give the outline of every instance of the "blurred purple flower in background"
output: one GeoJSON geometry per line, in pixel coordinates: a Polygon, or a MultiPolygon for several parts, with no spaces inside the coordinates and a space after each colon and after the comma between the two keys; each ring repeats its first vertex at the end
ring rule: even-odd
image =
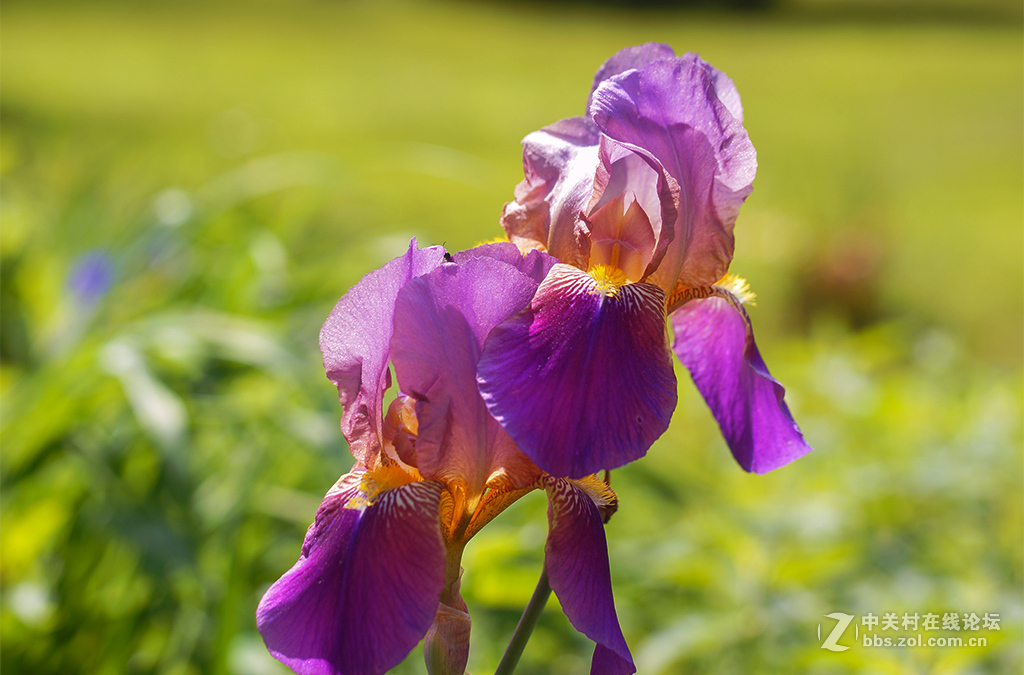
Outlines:
{"type": "Polygon", "coordinates": [[[460,589],[462,552],[469,539],[507,506],[533,489],[544,488],[549,496],[549,530],[544,563],[550,583],[572,625],[596,642],[593,673],[632,673],[635,669],[615,614],[602,515],[617,499],[604,483],[591,475],[574,481],[544,474],[519,448],[488,412],[476,388],[477,366],[486,336],[499,323],[524,309],[556,261],[540,251],[523,255],[510,243],[487,245],[449,256],[439,247],[416,249],[414,241],[407,253],[366,276],[341,299],[322,328],[320,342],[328,378],[337,386],[343,410],[341,426],[357,464],[329,490],[305,539],[299,561],[267,591],[257,610],[257,624],[270,653],[298,673],[312,675],[376,675],[396,666],[426,635],[425,656],[429,673],[463,673],[468,659],[470,620],[460,589]],[[384,394],[391,384],[390,363],[398,381],[398,396],[385,411],[384,394]]]}
{"type": "Polygon", "coordinates": [[[109,254],[102,250],[93,250],[79,256],[72,265],[67,278],[67,285],[75,300],[88,307],[95,305],[104,297],[112,285],[115,277],[113,260],[109,254]]]}
{"type": "Polygon", "coordinates": [[[511,241],[524,250],[543,250],[562,261],[547,274],[527,309],[498,325],[487,340],[479,369],[479,388],[489,409],[518,444],[542,469],[556,475],[579,477],[637,460],[667,428],[676,403],[676,387],[665,324],[670,323],[674,350],[710,407],[736,460],[745,470],[764,474],[810,451],[785,404],[783,387],[770,375],[758,351],[743,303],[752,298],[742,280],[727,274],[733,254],[733,224],[755,176],[756,154],[742,123],[743,113],[738,92],[730,79],[692,53],[677,58],[668,46],[651,43],[621,50],[597,70],[585,117],[566,118],[523,139],[525,179],[503,212],[502,223],[511,241]]]}

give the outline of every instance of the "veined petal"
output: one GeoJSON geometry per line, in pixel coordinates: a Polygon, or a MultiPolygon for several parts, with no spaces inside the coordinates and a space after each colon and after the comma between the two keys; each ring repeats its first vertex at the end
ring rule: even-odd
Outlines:
{"type": "Polygon", "coordinates": [[[651,444],[666,430],[676,403],[676,383],[666,336],[663,291],[647,283],[629,284],[614,288],[573,267],[562,264],[554,266],[527,308],[497,326],[487,338],[476,378],[487,407],[525,453],[549,474],[577,478],[605,469],[617,468],[644,455],[651,444]]]}
{"type": "Polygon", "coordinates": [[[635,673],[635,668],[615,612],[604,526],[598,506],[585,489],[571,481],[548,476],[544,481],[549,500],[549,532],[545,549],[545,566],[551,588],[557,596],[567,617],[576,629],[597,643],[591,671],[594,675],[604,675],[608,673],[635,673]]]}
{"type": "Polygon", "coordinates": [[[395,369],[402,391],[416,400],[416,416],[419,424],[416,448],[418,467],[423,476],[444,481],[463,481],[471,495],[479,495],[495,472],[503,472],[508,488],[527,486],[536,479],[540,471],[518,448],[503,428],[489,414],[476,388],[477,366],[486,336],[496,325],[527,305],[537,289],[537,283],[510,265],[484,255],[445,265],[409,283],[398,296],[392,345],[395,369]]]}
{"type": "Polygon", "coordinates": [[[416,482],[386,491],[366,509],[350,508],[360,489],[361,472],[343,476],[325,498],[307,534],[299,561],[266,592],[257,609],[257,625],[271,654],[300,675],[380,675],[399,663],[417,645],[432,623],[445,580],[445,547],[441,532],[438,509],[441,487],[437,482],[416,482]]]}
{"type": "Polygon", "coordinates": [[[388,366],[395,300],[399,291],[409,280],[437,267],[443,261],[444,249],[440,247],[418,249],[414,238],[406,254],[389,262],[379,269],[368,274],[341,298],[322,327],[320,334],[320,345],[327,377],[337,386],[343,410],[341,429],[357,462],[371,467],[382,445],[383,393],[390,384],[388,366]]]}
{"type": "Polygon", "coordinates": [[[525,178],[515,189],[515,200],[505,205],[501,221],[511,241],[523,249],[540,247],[560,260],[585,268],[585,259],[577,242],[579,215],[593,194],[595,172],[598,165],[598,151],[599,135],[593,123],[586,118],[568,118],[530,134],[523,139],[523,159],[525,178]]]}
{"type": "Polygon", "coordinates": [[[737,462],[747,471],[762,474],[785,465],[810,451],[784,400],[785,389],[769,372],[756,346],[749,319],[738,298],[726,289],[715,287],[716,296],[688,301],[670,316],[675,338],[672,348],[690,372],[695,384],[709,406],[737,462]]]}
{"type": "Polygon", "coordinates": [[[756,168],[756,153],[742,125],[742,107],[732,81],[692,53],[676,59],[660,59],[640,69],[630,69],[603,81],[593,93],[590,114],[601,131],[614,140],[647,151],[660,162],[679,185],[679,204],[673,239],[658,270],[649,279],[671,293],[680,285],[694,287],[711,285],[725,274],[733,254],[733,225],[740,206],[750,192],[756,168]]]}

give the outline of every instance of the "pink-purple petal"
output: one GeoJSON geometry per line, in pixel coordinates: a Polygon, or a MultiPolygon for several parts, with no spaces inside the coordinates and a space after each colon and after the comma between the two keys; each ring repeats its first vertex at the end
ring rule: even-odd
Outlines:
{"type": "Polygon", "coordinates": [[[271,654],[299,675],[381,675],[402,661],[423,637],[433,621],[445,578],[445,548],[439,521],[440,484],[420,481],[390,490],[365,510],[347,507],[357,492],[360,474],[348,474],[328,494],[306,536],[300,560],[266,592],[257,609],[257,625],[271,654]]]}
{"type": "Polygon", "coordinates": [[[518,247],[510,242],[498,242],[487,244],[483,244],[470,249],[452,254],[452,259],[457,263],[462,263],[472,258],[487,257],[498,260],[514,268],[534,281],[538,285],[542,282],[552,266],[558,263],[557,259],[539,250],[531,250],[523,254],[518,247]]]}
{"type": "Polygon", "coordinates": [[[594,92],[589,113],[602,133],[617,141],[646,150],[659,161],[680,186],[679,203],[674,238],[659,269],[651,276],[651,281],[671,291],[677,283],[692,287],[711,285],[725,274],[733,254],[733,225],[739,208],[750,192],[756,168],[756,154],[741,121],[742,109],[733,82],[695,55],[689,54],[679,58],[658,60],[641,69],[628,70],[603,81],[594,92]]]}
{"type": "Polygon", "coordinates": [[[756,346],[747,314],[738,299],[721,289],[721,295],[689,301],[673,313],[670,318],[675,338],[672,348],[690,372],[696,386],[709,406],[735,459],[747,471],[760,474],[774,470],[802,456],[810,451],[784,400],[785,389],[769,372],[756,346]]]}
{"type": "Polygon", "coordinates": [[[399,295],[395,312],[395,331],[392,343],[394,368],[402,391],[416,400],[416,414],[419,426],[416,447],[418,468],[426,478],[463,482],[473,494],[480,494],[494,471],[504,470],[512,488],[524,487],[535,480],[539,471],[518,448],[506,432],[488,412],[476,388],[477,367],[486,337],[495,326],[527,305],[537,289],[537,283],[512,266],[489,256],[460,258],[408,283],[399,295]]]}
{"type": "Polygon", "coordinates": [[[339,300],[321,329],[320,346],[328,379],[337,386],[343,410],[341,429],[356,460],[365,465],[371,465],[382,444],[383,394],[389,383],[388,366],[395,300],[400,289],[410,280],[438,266],[443,261],[443,247],[417,248],[413,239],[407,252],[367,275],[339,300]]]}
{"type": "Polygon", "coordinates": [[[592,675],[636,672],[632,658],[618,622],[612,591],[610,570],[604,526],[599,509],[588,493],[568,480],[546,477],[545,486],[549,500],[549,532],[545,548],[545,567],[550,585],[572,625],[597,644],[592,664],[592,675]]]}
{"type": "Polygon", "coordinates": [[[524,180],[514,190],[515,201],[506,204],[502,214],[501,222],[511,241],[522,248],[541,247],[559,260],[581,264],[586,263],[578,245],[579,214],[589,201],[593,192],[599,139],[598,130],[588,118],[568,118],[532,133],[523,139],[524,180]]]}
{"type": "Polygon", "coordinates": [[[528,308],[497,326],[486,340],[476,379],[488,408],[525,453],[544,470],[553,475],[580,478],[604,469],[615,468],[642,457],[653,442],[666,430],[676,403],[676,383],[665,332],[664,293],[653,285],[640,283],[623,286],[613,295],[600,293],[594,278],[575,268],[562,264],[553,267],[528,308]]]}

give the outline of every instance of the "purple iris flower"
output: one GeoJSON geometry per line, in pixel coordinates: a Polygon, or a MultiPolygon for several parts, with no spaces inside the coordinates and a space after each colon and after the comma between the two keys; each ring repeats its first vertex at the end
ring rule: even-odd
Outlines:
{"type": "Polygon", "coordinates": [[[511,241],[524,250],[540,249],[557,258],[527,309],[499,324],[487,340],[479,368],[478,386],[489,410],[528,456],[551,475],[579,477],[637,460],[667,428],[676,403],[676,384],[669,350],[679,356],[712,411],[736,460],[747,472],[769,472],[811,451],[785,404],[783,387],[770,375],[758,351],[743,303],[751,298],[744,281],[727,274],[733,254],[733,224],[755,178],[756,153],[742,124],[743,110],[732,80],[692,53],[677,58],[669,46],[651,43],[619,51],[596,72],[586,116],[564,119],[524,138],[524,178],[503,213],[502,223],[511,241]]]}
{"type": "Polygon", "coordinates": [[[613,506],[616,498],[602,481],[591,475],[573,481],[545,473],[527,457],[487,410],[475,383],[486,335],[528,305],[557,261],[541,251],[522,255],[512,243],[486,245],[448,257],[441,247],[417,249],[414,241],[407,253],[366,276],[339,301],[321,330],[320,341],[327,376],[337,387],[343,411],[340,425],[356,461],[353,469],[330,488],[307,533],[298,562],[267,590],[257,610],[257,625],[271,654],[302,675],[379,675],[401,662],[423,637],[429,672],[463,674],[468,656],[470,619],[459,592],[462,552],[468,540],[502,510],[532,489],[545,489],[549,498],[549,529],[544,562],[551,585],[572,625],[597,643],[593,659],[593,673],[633,673],[635,669],[615,614],[601,509],[613,506]],[[391,384],[389,364],[393,367],[399,395],[386,407],[384,395],[391,384]]]}

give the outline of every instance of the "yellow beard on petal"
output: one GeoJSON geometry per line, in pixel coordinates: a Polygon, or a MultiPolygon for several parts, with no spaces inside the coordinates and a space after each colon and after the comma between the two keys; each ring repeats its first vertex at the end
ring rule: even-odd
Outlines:
{"type": "Polygon", "coordinates": [[[411,467],[407,470],[399,465],[389,464],[378,467],[363,474],[359,489],[359,494],[347,503],[346,508],[363,509],[369,507],[385,492],[423,479],[417,470],[411,467]]]}
{"type": "Polygon", "coordinates": [[[596,283],[594,288],[589,291],[593,294],[597,294],[614,297],[618,292],[621,287],[627,285],[629,282],[624,272],[616,266],[599,264],[592,267],[587,273],[593,278],[596,283]]]}
{"type": "Polygon", "coordinates": [[[749,284],[746,280],[732,273],[728,273],[714,285],[726,289],[738,298],[741,304],[745,304],[756,305],[755,301],[756,295],[750,289],[749,284]]]}

